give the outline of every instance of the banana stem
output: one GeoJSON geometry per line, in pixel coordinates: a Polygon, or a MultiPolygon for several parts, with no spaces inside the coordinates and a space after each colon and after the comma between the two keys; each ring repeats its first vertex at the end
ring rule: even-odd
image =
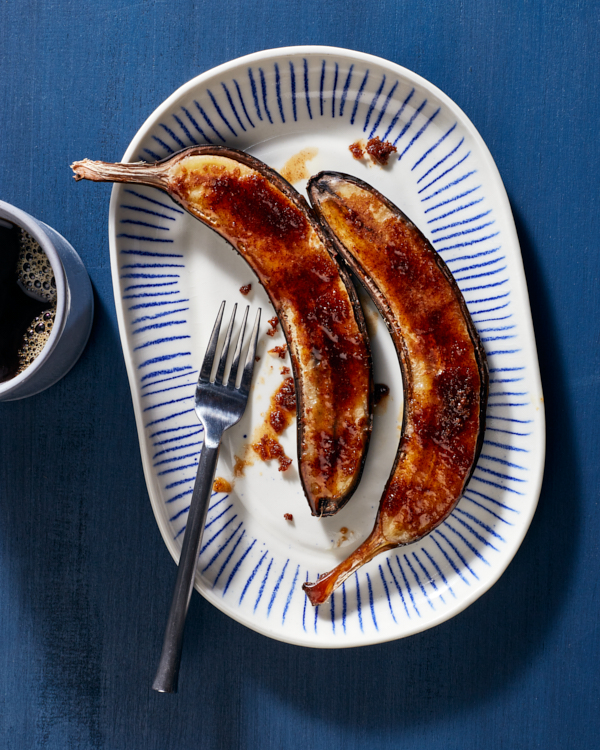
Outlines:
{"type": "Polygon", "coordinates": [[[302,588],[313,606],[319,605],[327,601],[333,592],[356,570],[379,554],[398,545],[386,540],[377,524],[370,536],[347,558],[335,568],[322,576],[315,583],[305,583],[302,588]]]}
{"type": "Polygon", "coordinates": [[[167,169],[166,165],[141,162],[135,163],[109,163],[86,159],[73,163],[71,167],[75,173],[75,180],[84,179],[101,182],[129,182],[163,188],[167,186],[167,169]]]}

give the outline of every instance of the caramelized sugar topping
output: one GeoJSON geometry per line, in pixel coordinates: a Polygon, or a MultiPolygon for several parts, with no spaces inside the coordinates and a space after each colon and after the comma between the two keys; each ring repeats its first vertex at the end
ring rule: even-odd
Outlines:
{"type": "MultiPolygon", "coordinates": [[[[303,480],[310,496],[330,498],[340,497],[347,493],[349,478],[359,471],[370,426],[368,403],[370,380],[369,354],[346,288],[340,278],[338,266],[326,249],[320,235],[302,210],[285,194],[255,170],[222,157],[192,157],[180,161],[171,178],[171,187],[192,212],[200,215],[232,243],[252,266],[274,302],[290,348],[292,366],[297,376],[301,363],[305,374],[300,400],[303,424],[310,427],[311,434],[304,433],[301,447],[303,480]]],[[[269,333],[274,333],[279,319],[273,317],[269,333]]]]}

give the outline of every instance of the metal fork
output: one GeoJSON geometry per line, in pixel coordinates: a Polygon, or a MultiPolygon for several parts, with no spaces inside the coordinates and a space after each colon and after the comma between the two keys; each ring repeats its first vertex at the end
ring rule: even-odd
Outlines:
{"type": "Polygon", "coordinates": [[[157,672],[152,686],[155,691],[172,693],[177,692],[177,688],[185,622],[193,587],[197,562],[222,438],[224,431],[238,422],[245,411],[254,368],[261,309],[257,313],[240,384],[236,388],[236,383],[249,307],[245,311],[227,382],[225,384],[224,375],[237,305],[233,309],[214,381],[210,381],[225,305],[222,301],[201,369],[195,395],[195,411],[204,428],[204,439],[184,536],[176,583],[165,633],[163,647],[157,672]]]}

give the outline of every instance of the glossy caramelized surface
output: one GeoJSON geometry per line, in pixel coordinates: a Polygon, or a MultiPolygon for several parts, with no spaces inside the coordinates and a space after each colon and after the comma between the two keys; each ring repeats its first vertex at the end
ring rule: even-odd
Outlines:
{"type": "Polygon", "coordinates": [[[324,173],[311,181],[310,195],[319,212],[330,228],[340,252],[367,287],[388,325],[400,359],[404,381],[405,399],[403,431],[394,467],[382,497],[374,532],[364,545],[362,564],[384,549],[415,541],[431,531],[451,512],[469,477],[479,451],[487,390],[487,373],[484,354],[460,293],[448,270],[425,237],[398,209],[365,183],[333,173],[324,173]]]}
{"type": "MultiPolygon", "coordinates": [[[[253,268],[275,307],[287,339],[297,393],[299,472],[313,516],[332,515],[345,504],[355,489],[361,476],[372,427],[372,390],[371,359],[364,319],[355,291],[344,269],[339,266],[330,243],[305,201],[287,181],[263,163],[245,153],[223,147],[199,146],[188,148],[158,163],[113,164],[83,160],[72,165],[77,179],[141,183],[165,190],[175,201],[230,242],[253,268]]],[[[276,317],[270,322],[273,331],[278,323],[276,317]]]]}
{"type": "Polygon", "coordinates": [[[215,155],[192,155],[178,161],[168,174],[169,192],[191,212],[213,227],[245,257],[267,290],[281,320],[288,343],[297,385],[301,377],[298,407],[301,424],[301,473],[313,512],[317,515],[328,515],[337,510],[340,502],[354,487],[360,472],[370,429],[370,358],[356,308],[340,275],[339,267],[325,247],[322,237],[304,207],[257,170],[226,157],[215,155]]]}

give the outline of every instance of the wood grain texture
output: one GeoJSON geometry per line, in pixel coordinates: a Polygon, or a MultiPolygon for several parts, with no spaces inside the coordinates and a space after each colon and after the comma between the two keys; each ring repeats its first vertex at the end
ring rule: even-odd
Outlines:
{"type": "Polygon", "coordinates": [[[268,0],[209,2],[5,0],[0,4],[0,196],[53,226],[75,246],[89,270],[96,293],[96,318],[89,345],[73,372],[50,390],[26,401],[0,404],[0,746],[9,749],[137,750],[342,748],[346,749],[595,748],[600,731],[599,610],[597,576],[600,554],[598,437],[600,280],[598,189],[599,2],[460,2],[384,0],[370,9],[355,0],[314,0],[288,5],[268,0]],[[439,627],[403,641],[355,650],[312,651],[273,642],[231,621],[198,596],[193,596],[178,696],[153,695],[150,688],[175,571],[152,516],[143,479],[129,392],[118,338],[108,263],[108,186],[74,184],[68,164],[83,157],[118,161],[140,124],[177,86],[216,64],[259,49],[302,43],[335,45],[381,55],[426,77],[453,98],[474,122],[494,156],[512,203],[525,261],[546,400],[548,431],[547,471],[539,508],[520,552],[496,586],[465,612],[439,627]]]}

